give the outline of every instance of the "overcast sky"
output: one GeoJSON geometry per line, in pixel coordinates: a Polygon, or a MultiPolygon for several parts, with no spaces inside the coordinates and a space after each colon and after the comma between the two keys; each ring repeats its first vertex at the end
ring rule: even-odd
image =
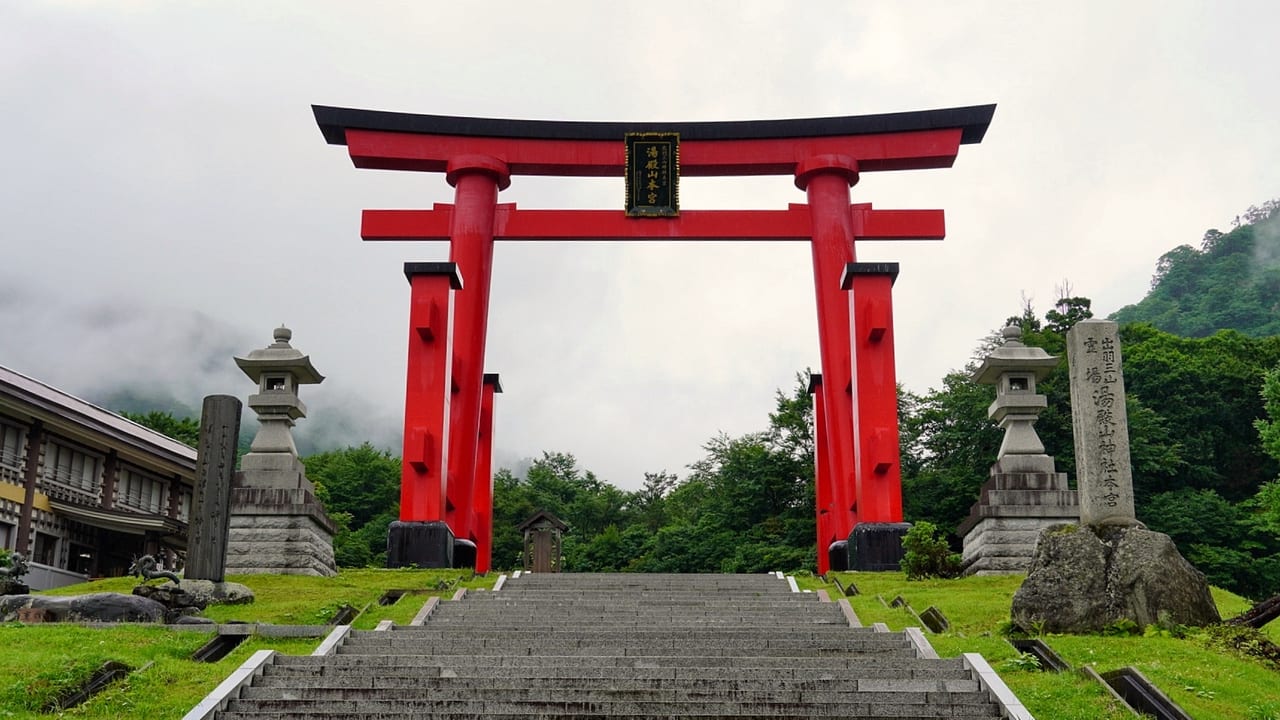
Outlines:
{"type": "MultiPolygon", "coordinates": [[[[196,408],[206,393],[248,394],[254,389],[230,358],[270,343],[272,328],[284,322],[327,380],[301,395],[312,411],[297,433],[344,444],[370,439],[399,453],[409,294],[402,263],[447,258],[444,244],[361,242],[361,208],[419,208],[453,199],[441,175],[355,170],[343,147],[325,145],[311,114],[311,104],[435,114],[562,120],[715,121],[867,114],[997,103],[996,115],[982,144],[963,146],[953,169],[864,174],[852,197],[880,208],[942,208],[949,233],[945,242],[859,244],[858,260],[901,263],[894,299],[899,380],[921,393],[967,362],[976,344],[1029,298],[1042,315],[1065,280],[1103,316],[1142,298],[1160,255],[1280,193],[1279,2],[529,2],[120,2],[0,3],[0,364],[91,399],[129,386],[172,394],[196,408]]],[[[633,489],[648,470],[683,473],[709,437],[764,429],[776,388],[791,389],[796,371],[819,366],[811,269],[807,244],[503,244],[496,248],[487,369],[502,376],[495,435],[497,464],[511,466],[544,450],[571,452],[605,480],[633,489]]],[[[786,177],[684,180],[681,208],[783,208],[805,196],[786,177]]],[[[526,207],[621,208],[622,181],[516,177],[499,199],[526,207]]]]}

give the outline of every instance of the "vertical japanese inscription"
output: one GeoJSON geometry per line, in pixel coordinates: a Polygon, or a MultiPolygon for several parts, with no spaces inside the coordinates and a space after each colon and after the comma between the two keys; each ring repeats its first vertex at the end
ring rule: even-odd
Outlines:
{"type": "Polygon", "coordinates": [[[631,217],[674,217],[679,215],[679,133],[627,133],[625,137],[626,159],[626,214],[631,217]]]}
{"type": "Polygon", "coordinates": [[[1087,319],[1078,323],[1069,331],[1067,339],[1073,423],[1077,468],[1077,477],[1082,523],[1092,525],[1135,523],[1126,408],[1120,349],[1116,322],[1087,319]]]}

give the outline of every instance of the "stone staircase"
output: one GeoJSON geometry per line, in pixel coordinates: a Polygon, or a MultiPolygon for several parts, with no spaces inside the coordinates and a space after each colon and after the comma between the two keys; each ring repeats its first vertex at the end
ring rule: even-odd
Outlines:
{"type": "Polygon", "coordinates": [[[212,716],[220,720],[289,719],[522,718],[826,718],[905,720],[948,718],[1030,718],[1010,696],[981,658],[938,659],[918,632],[897,633],[851,626],[852,611],[810,593],[795,593],[776,575],[524,575],[506,582],[499,592],[472,592],[459,602],[441,602],[422,625],[350,632],[331,654],[302,657],[275,655],[244,677],[253,677],[212,716]]]}

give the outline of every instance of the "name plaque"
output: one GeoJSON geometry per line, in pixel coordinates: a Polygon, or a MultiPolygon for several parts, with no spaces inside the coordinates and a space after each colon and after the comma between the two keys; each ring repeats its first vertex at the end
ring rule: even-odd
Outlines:
{"type": "Polygon", "coordinates": [[[679,215],[678,191],[679,187],[679,134],[674,132],[667,133],[645,132],[641,133],[627,133],[625,137],[626,157],[626,215],[630,217],[674,217],[679,215]]]}

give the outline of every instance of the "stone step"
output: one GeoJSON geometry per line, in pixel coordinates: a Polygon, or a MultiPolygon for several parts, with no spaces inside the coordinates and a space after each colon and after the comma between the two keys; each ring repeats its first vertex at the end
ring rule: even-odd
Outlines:
{"type": "Polygon", "coordinates": [[[541,627],[539,622],[551,626],[563,626],[569,623],[576,623],[580,628],[601,625],[634,626],[652,627],[670,622],[691,623],[735,623],[753,627],[769,627],[779,624],[794,625],[821,624],[832,625],[837,618],[844,620],[844,614],[796,616],[773,613],[762,613],[757,615],[731,614],[670,614],[639,612],[630,614],[578,613],[567,612],[552,614],[514,614],[500,613],[489,615],[478,613],[473,616],[461,616],[453,614],[432,614],[426,622],[454,627],[464,627],[470,625],[481,627],[494,623],[535,630],[541,627]]]}
{"type": "Polygon", "coordinates": [[[450,700],[435,701],[410,699],[388,700],[233,700],[228,704],[227,712],[320,713],[333,717],[393,713],[415,713],[434,717],[442,714],[550,716],[565,717],[588,715],[631,717],[638,715],[666,715],[679,717],[710,715],[735,717],[754,716],[776,717],[796,713],[820,712],[824,717],[881,717],[885,715],[918,715],[948,718],[977,717],[998,717],[998,708],[988,700],[968,702],[950,702],[948,697],[914,703],[899,701],[875,702],[824,702],[811,700],[804,702],[748,702],[720,701],[701,702],[625,701],[585,701],[561,700],[520,702],[516,701],[450,700]]]}
{"type": "Polygon", "coordinates": [[[750,621],[768,625],[774,620],[781,621],[829,620],[840,614],[839,606],[831,606],[833,610],[800,613],[782,609],[710,609],[702,611],[675,611],[641,606],[632,608],[601,609],[595,608],[540,608],[512,610],[490,610],[478,609],[473,612],[458,609],[437,607],[431,619],[480,623],[487,619],[512,621],[519,620],[527,621],[584,618],[632,623],[664,618],[673,620],[690,619],[716,619],[750,621]]]}
{"type": "Polygon", "coordinates": [[[434,615],[439,618],[457,618],[475,622],[480,618],[519,618],[528,620],[582,617],[631,621],[660,618],[717,618],[751,620],[766,622],[776,618],[780,620],[791,619],[797,620],[831,618],[840,612],[838,606],[831,606],[834,611],[825,609],[813,612],[796,612],[787,608],[710,608],[703,610],[676,610],[646,606],[607,608],[570,607],[566,606],[540,608],[498,609],[478,608],[473,611],[438,606],[434,615]]]}
{"type": "Polygon", "coordinates": [[[344,675],[306,676],[295,674],[262,676],[261,683],[243,690],[242,698],[267,697],[261,692],[281,690],[302,693],[317,691],[388,690],[429,691],[450,688],[476,688],[487,691],[522,690],[530,688],[530,680],[536,680],[536,688],[543,690],[577,690],[618,689],[651,691],[682,690],[710,692],[733,692],[774,690],[782,692],[979,692],[979,683],[969,678],[902,678],[897,676],[849,678],[828,675],[819,679],[810,675],[798,678],[769,677],[748,680],[736,677],[709,677],[705,676],[642,678],[618,672],[614,678],[591,678],[578,676],[529,678],[514,676],[475,678],[462,676],[434,677],[383,675],[344,675]]]}
{"type": "MultiPolygon", "coordinates": [[[[998,709],[975,706],[913,706],[909,707],[861,706],[867,712],[845,714],[843,720],[939,720],[945,718],[979,718],[987,720],[999,720],[1001,715],[998,709]]],[[[634,720],[675,720],[679,718],[698,718],[702,720],[730,720],[747,717],[775,718],[779,720],[830,720],[830,710],[823,708],[788,707],[761,712],[738,711],[730,714],[725,712],[695,713],[686,709],[682,712],[634,713],[624,716],[634,720]]],[[[408,710],[397,712],[362,712],[344,713],[275,711],[257,712],[249,711],[219,712],[218,720],[403,720],[420,719],[424,716],[420,711],[408,710]]],[[[575,713],[546,712],[542,713],[519,712],[515,713],[435,711],[429,717],[453,720],[551,720],[555,718],[571,717],[575,720],[616,720],[619,716],[599,712],[575,713]]]]}
{"type": "Polygon", "coordinates": [[[930,660],[911,657],[888,657],[881,655],[846,657],[752,657],[701,656],[669,657],[637,656],[524,656],[480,657],[469,655],[439,656],[388,655],[384,656],[334,655],[330,656],[277,656],[275,664],[264,667],[264,675],[280,675],[295,673],[317,675],[415,675],[419,677],[436,677],[448,674],[459,676],[486,677],[518,674],[523,677],[558,677],[581,673],[583,677],[635,676],[656,678],[694,676],[704,672],[707,677],[733,677],[732,672],[750,673],[752,678],[771,676],[805,678],[829,676],[863,678],[889,677],[920,678],[969,677],[959,659],[930,660]]]}
{"type": "Polygon", "coordinates": [[[560,625],[544,628],[536,627],[494,628],[483,624],[472,626],[457,624],[434,625],[430,621],[423,626],[394,626],[384,631],[354,631],[348,640],[368,638],[428,639],[464,635],[472,637],[497,637],[516,638],[533,641],[550,636],[603,637],[614,636],[637,637],[760,637],[762,633],[775,635],[804,634],[816,637],[856,638],[902,637],[899,633],[878,632],[870,628],[854,628],[833,623],[806,623],[792,624],[779,628],[774,624],[758,627],[699,628],[673,629],[666,626],[644,626],[614,623],[576,626],[560,625]]]}
{"type": "Polygon", "coordinates": [[[716,639],[849,639],[872,638],[879,634],[869,630],[836,625],[757,629],[736,627],[719,630],[700,627],[681,629],[654,630],[635,627],[592,628],[575,632],[573,628],[563,627],[534,630],[522,628],[517,629],[467,628],[445,629],[428,626],[377,632],[354,632],[348,638],[345,644],[369,642],[382,643],[390,641],[432,643],[449,642],[458,639],[501,638],[531,645],[566,638],[591,639],[604,639],[624,642],[669,639],[681,639],[687,642],[716,639]]]}
{"type": "Polygon", "coordinates": [[[815,593],[756,593],[744,592],[706,593],[688,593],[680,591],[605,593],[577,592],[553,593],[534,591],[519,593],[504,591],[498,592],[475,591],[467,593],[464,601],[480,604],[525,601],[543,603],[568,602],[593,602],[597,603],[614,602],[663,602],[674,605],[703,605],[733,603],[782,604],[789,603],[805,606],[822,603],[821,597],[815,593]]]}
{"type": "MultiPolygon", "coordinates": [[[[742,648],[703,647],[682,649],[660,653],[662,657],[682,656],[742,658],[747,657],[797,657],[801,652],[795,648],[755,648],[748,652],[742,648]]],[[[550,649],[559,656],[610,657],[650,657],[658,654],[652,648],[614,647],[573,647],[558,646],[550,649]]],[[[909,658],[915,657],[915,649],[886,647],[852,650],[837,648],[813,648],[805,650],[804,655],[823,658],[844,657],[852,655],[909,658]]],[[[420,649],[391,647],[380,649],[354,648],[350,649],[338,648],[338,655],[369,657],[385,656],[420,657],[429,657],[430,653],[423,654],[420,649]]],[[[539,649],[527,650],[512,650],[492,649],[486,654],[477,649],[473,654],[479,657],[507,657],[515,655],[542,657],[545,651],[539,649]]],[[[467,648],[441,648],[441,653],[462,650],[467,648]]]]}
{"type": "Polygon", "coordinates": [[[754,703],[758,702],[817,703],[917,703],[948,702],[955,704],[990,702],[976,686],[965,691],[868,691],[853,683],[839,688],[823,688],[821,692],[769,687],[749,688],[646,687],[642,684],[631,687],[554,687],[494,688],[479,684],[458,684],[426,688],[379,688],[375,694],[371,688],[245,688],[240,699],[247,702],[281,702],[286,701],[319,702],[378,699],[386,701],[409,700],[430,701],[543,702],[717,702],[754,703]]]}
{"type": "Polygon", "coordinates": [[[499,635],[473,635],[461,633],[443,638],[430,639],[392,633],[382,633],[385,637],[365,636],[349,639],[339,649],[361,648],[365,649],[396,648],[403,650],[421,649],[424,654],[433,654],[450,647],[463,651],[483,648],[508,649],[526,654],[544,651],[552,655],[557,647],[575,648],[600,647],[620,649],[624,646],[630,649],[644,648],[669,650],[682,654],[687,650],[710,646],[722,649],[740,648],[747,652],[765,648],[782,648],[808,652],[826,650],[853,652],[913,647],[906,637],[891,633],[831,634],[817,634],[813,637],[798,637],[789,634],[779,637],[737,635],[718,637],[708,635],[685,637],[674,635],[646,635],[642,633],[549,634],[540,639],[499,635]]]}

